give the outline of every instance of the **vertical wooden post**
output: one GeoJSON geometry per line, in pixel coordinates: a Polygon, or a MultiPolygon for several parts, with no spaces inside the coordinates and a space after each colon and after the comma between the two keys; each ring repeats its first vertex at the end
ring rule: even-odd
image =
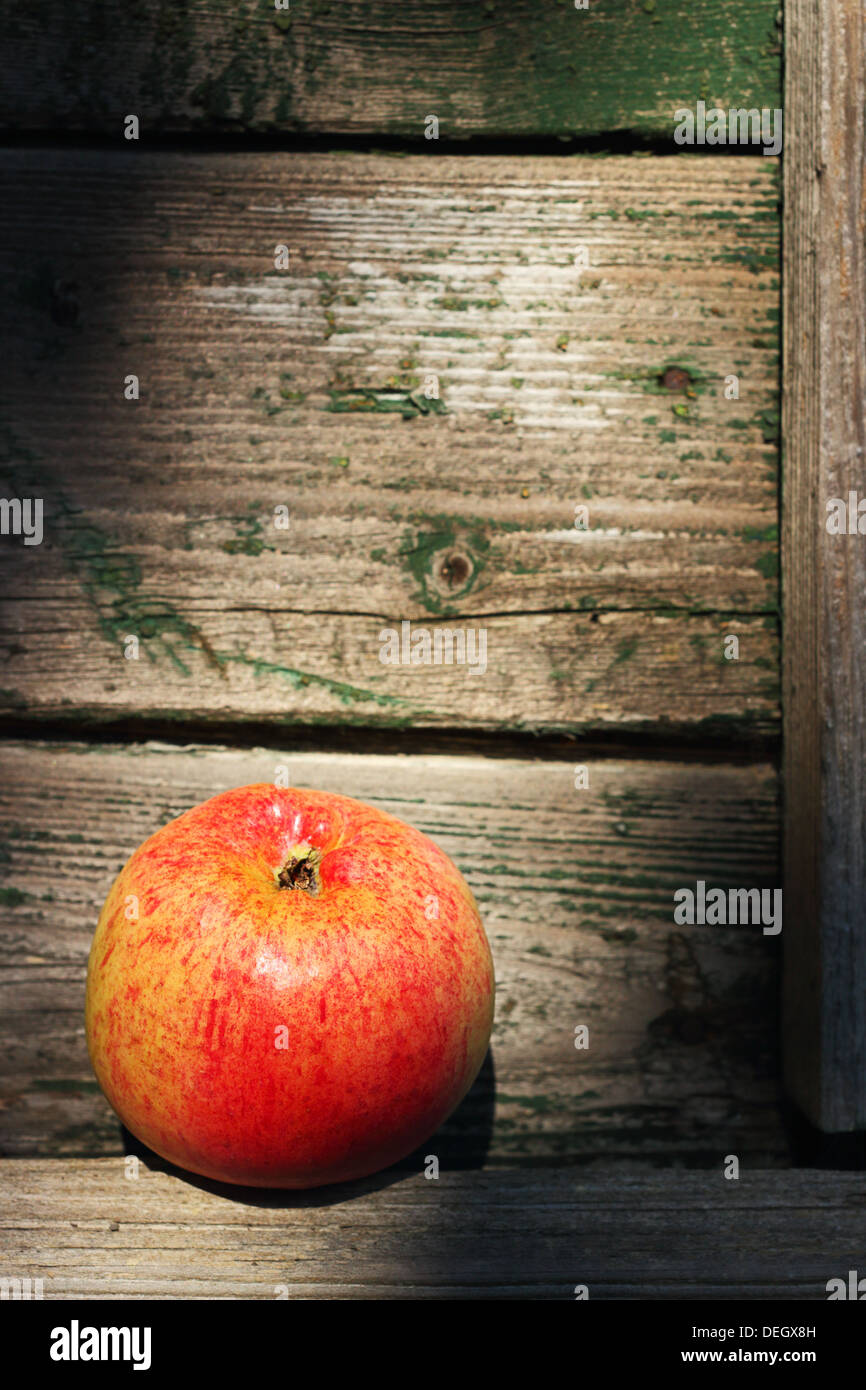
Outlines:
{"type": "Polygon", "coordinates": [[[866,534],[829,534],[827,505],[834,499],[866,499],[866,188],[863,175],[866,158],[866,11],[863,0],[788,0],[786,7],[784,282],[783,498],[782,507],[785,854],[783,1005],[784,1079],[791,1098],[814,1124],[828,1133],[866,1129],[866,534]]]}

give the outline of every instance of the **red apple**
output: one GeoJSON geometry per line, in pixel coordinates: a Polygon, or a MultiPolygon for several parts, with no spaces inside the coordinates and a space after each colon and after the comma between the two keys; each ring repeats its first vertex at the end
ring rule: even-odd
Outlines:
{"type": "Polygon", "coordinates": [[[127,1128],[162,1157],[197,1174],[236,1184],[303,1189],[371,1174],[403,1157],[430,1136],[467,1093],[484,1059],[492,1026],[494,983],[490,951],[473,897],[455,865],[429,838],[394,817],[346,796],[260,784],[219,794],[161,828],[134,853],[109,892],[92,943],[87,979],[86,1030],[92,1064],[104,1093],[127,1128]]]}

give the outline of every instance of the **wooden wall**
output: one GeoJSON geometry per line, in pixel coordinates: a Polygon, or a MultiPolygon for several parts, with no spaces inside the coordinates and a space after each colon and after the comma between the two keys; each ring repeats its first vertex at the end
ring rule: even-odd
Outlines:
{"type": "Polygon", "coordinates": [[[292,782],[341,790],[386,807],[433,835],[456,860],[477,894],[497,963],[498,1000],[492,1064],[445,1137],[455,1164],[717,1165],[728,1152],[770,1167],[790,1161],[776,1081],[778,943],[755,928],[680,928],[673,923],[673,891],[702,878],[719,887],[778,886],[777,744],[779,727],[778,494],[779,191],[776,162],[751,154],[677,152],[671,136],[678,105],[778,106],[779,42],[775,3],[657,3],[418,5],[294,3],[288,25],[267,5],[76,3],[54,33],[35,12],[2,6],[15,78],[4,94],[2,309],[9,330],[0,451],[2,495],[45,498],[44,543],[4,536],[0,550],[2,684],[2,1147],[7,1155],[103,1156],[121,1152],[121,1132],[92,1080],[83,1038],[82,982],[91,932],[111,879],[140,839],[193,802],[289,766],[292,782]],[[401,623],[486,630],[488,668],[383,666],[380,632],[401,623]],[[442,147],[423,138],[428,114],[439,116],[442,147]],[[123,140],[126,114],[140,115],[141,140],[123,140]],[[590,1051],[574,1050],[574,1026],[590,1025],[590,1051]],[[140,378],[140,400],[123,398],[127,375],[140,378]]]}

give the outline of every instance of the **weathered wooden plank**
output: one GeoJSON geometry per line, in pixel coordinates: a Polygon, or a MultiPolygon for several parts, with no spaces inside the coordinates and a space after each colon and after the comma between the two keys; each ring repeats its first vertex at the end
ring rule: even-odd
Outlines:
{"type": "Polygon", "coordinates": [[[671,139],[676,109],[706,97],[724,106],[779,107],[781,58],[776,0],[694,0],[687,6],[663,0],[594,0],[582,10],[564,0],[513,0],[506,6],[404,0],[398,11],[385,0],[293,0],[290,12],[275,13],[274,0],[191,0],[181,6],[145,0],[131,12],[116,0],[56,0],[35,10],[6,1],[0,6],[7,61],[0,120],[7,129],[92,130],[121,134],[124,114],[138,113],[145,139],[153,132],[187,130],[322,132],[388,135],[423,141],[428,115],[439,117],[441,139],[541,133],[569,137],[623,131],[671,139]]]}
{"type": "Polygon", "coordinates": [[[45,498],[45,541],[39,547],[8,539],[2,550],[4,709],[53,718],[73,704],[95,721],[134,712],[176,718],[588,729],[611,727],[772,732],[777,727],[777,197],[773,165],[744,159],[458,159],[254,155],[199,157],[26,152],[2,158],[8,213],[3,266],[11,334],[2,486],[45,498]],[[487,673],[456,666],[383,666],[379,633],[405,619],[433,628],[451,618],[488,632],[487,673]],[[123,660],[125,636],[140,637],[141,660],[123,660]],[[274,270],[275,245],[290,246],[289,271],[274,270]],[[140,377],[141,399],[123,399],[127,374],[140,377]],[[740,637],[739,660],[725,660],[726,635],[740,637]]]}
{"type": "Polygon", "coordinates": [[[498,987],[493,1063],[461,1113],[437,1139],[450,1161],[501,1164],[569,1160],[621,1165],[646,1158],[703,1164],[733,1151],[752,1164],[786,1164],[788,1151],[776,1102],[775,942],[756,927],[680,927],[673,924],[673,891],[703,878],[718,886],[770,886],[777,875],[775,779],[769,766],[738,767],[602,760],[588,765],[589,787],[575,788],[574,764],[434,756],[413,758],[298,754],[288,751],[6,744],[2,747],[0,813],[5,880],[0,958],[2,1143],[6,1155],[118,1153],[121,1134],[91,1076],[83,1034],[83,985],[87,952],[101,903],[117,871],[138,843],[165,821],[225,787],[272,779],[285,764],[291,783],[344,792],[383,807],[432,835],[459,864],[478,900],[494,954],[498,987]],[[589,1050],[575,1049],[575,1027],[583,1022],[591,1029],[589,1050]]]}
{"type": "Polygon", "coordinates": [[[786,352],[784,509],[786,896],[793,910],[785,933],[784,997],[786,1086],[814,1124],[829,1132],[866,1129],[866,732],[863,721],[866,661],[866,522],[857,513],[866,489],[863,464],[866,445],[866,205],[864,190],[866,23],[858,0],[792,0],[788,7],[785,320],[786,352]]]}
{"type": "Polygon", "coordinates": [[[861,1267],[866,1204],[860,1175],[808,1170],[742,1172],[738,1181],[725,1181],[720,1173],[668,1172],[610,1178],[562,1169],[461,1173],[443,1171],[437,1181],[427,1181],[420,1172],[396,1181],[369,1180],[329,1191],[330,1202],[311,1194],[251,1203],[245,1191],[194,1183],[143,1166],[129,1179],[123,1159],[0,1162],[0,1218],[6,1271],[19,1277],[43,1278],[45,1299],[100,1298],[316,1299],[485,1297],[574,1299],[575,1285],[586,1285],[590,1299],[826,1300],[828,1281],[861,1267]]]}

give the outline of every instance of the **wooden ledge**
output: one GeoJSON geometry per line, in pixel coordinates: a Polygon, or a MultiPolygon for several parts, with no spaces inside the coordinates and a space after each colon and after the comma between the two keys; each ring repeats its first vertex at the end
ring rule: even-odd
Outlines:
{"type": "Polygon", "coordinates": [[[126,1177],[128,1159],[0,1161],[0,1222],[7,1275],[44,1279],[45,1299],[411,1299],[420,1298],[573,1299],[576,1285],[586,1284],[591,1299],[827,1299],[826,1282],[862,1265],[866,1188],[861,1174],[824,1171],[745,1172],[738,1181],[725,1181],[721,1171],[660,1171],[653,1174],[601,1176],[564,1168],[443,1172],[437,1181],[395,1171],[337,1189],[295,1195],[233,1190],[138,1165],[138,1178],[126,1177]]]}

